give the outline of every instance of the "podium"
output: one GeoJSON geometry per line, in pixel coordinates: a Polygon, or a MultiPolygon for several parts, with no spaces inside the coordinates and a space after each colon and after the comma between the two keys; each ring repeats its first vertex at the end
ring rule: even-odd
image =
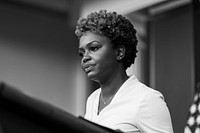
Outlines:
{"type": "Polygon", "coordinates": [[[119,133],[119,131],[113,130],[94,123],[87,120],[81,117],[77,117],[52,105],[46,102],[37,99],[26,94],[22,92],[18,89],[3,82],[1,82],[0,85],[0,133],[119,133]]]}

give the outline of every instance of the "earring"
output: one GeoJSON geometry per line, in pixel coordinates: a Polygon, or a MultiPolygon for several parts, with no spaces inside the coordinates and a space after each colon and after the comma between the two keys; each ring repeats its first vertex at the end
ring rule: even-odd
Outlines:
{"type": "Polygon", "coordinates": [[[118,56],[117,59],[120,60],[122,59],[122,56],[118,56]]]}

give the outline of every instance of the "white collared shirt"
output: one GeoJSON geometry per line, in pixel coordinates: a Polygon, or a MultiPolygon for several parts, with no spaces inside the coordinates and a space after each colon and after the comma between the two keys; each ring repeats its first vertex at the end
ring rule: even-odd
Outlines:
{"type": "Polygon", "coordinates": [[[155,90],[150,88],[138,81],[135,76],[132,76],[123,84],[115,95],[110,104],[107,106],[98,114],[99,98],[101,92],[100,88],[93,92],[88,98],[87,102],[85,118],[91,121],[110,128],[113,129],[119,129],[124,132],[148,133],[173,133],[173,131],[170,114],[162,94],[155,90]]]}

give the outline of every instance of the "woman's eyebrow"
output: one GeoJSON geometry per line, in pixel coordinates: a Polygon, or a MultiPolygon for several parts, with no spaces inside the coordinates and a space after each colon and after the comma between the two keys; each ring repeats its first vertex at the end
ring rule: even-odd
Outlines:
{"type": "MultiPolygon", "coordinates": [[[[100,42],[95,40],[93,41],[92,41],[86,44],[86,48],[87,47],[94,43],[95,42],[100,43],[100,42]]],[[[85,49],[82,47],[77,48],[80,50],[85,49]]]]}

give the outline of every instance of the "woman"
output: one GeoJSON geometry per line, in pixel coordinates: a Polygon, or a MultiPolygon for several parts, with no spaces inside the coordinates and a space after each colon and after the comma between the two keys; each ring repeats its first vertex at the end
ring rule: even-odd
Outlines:
{"type": "Polygon", "coordinates": [[[79,39],[79,53],[82,58],[81,65],[88,78],[99,83],[100,84],[100,88],[93,92],[88,98],[87,103],[85,118],[91,121],[110,128],[113,129],[118,129],[124,132],[145,133],[173,133],[170,115],[162,94],[155,90],[150,88],[138,81],[133,74],[130,78],[126,73],[126,69],[134,63],[137,51],[136,46],[137,44],[136,31],[130,21],[121,15],[120,15],[115,12],[108,12],[105,10],[100,10],[99,12],[95,12],[88,15],[87,18],[80,18],[77,24],[75,32],[79,39]]]}

